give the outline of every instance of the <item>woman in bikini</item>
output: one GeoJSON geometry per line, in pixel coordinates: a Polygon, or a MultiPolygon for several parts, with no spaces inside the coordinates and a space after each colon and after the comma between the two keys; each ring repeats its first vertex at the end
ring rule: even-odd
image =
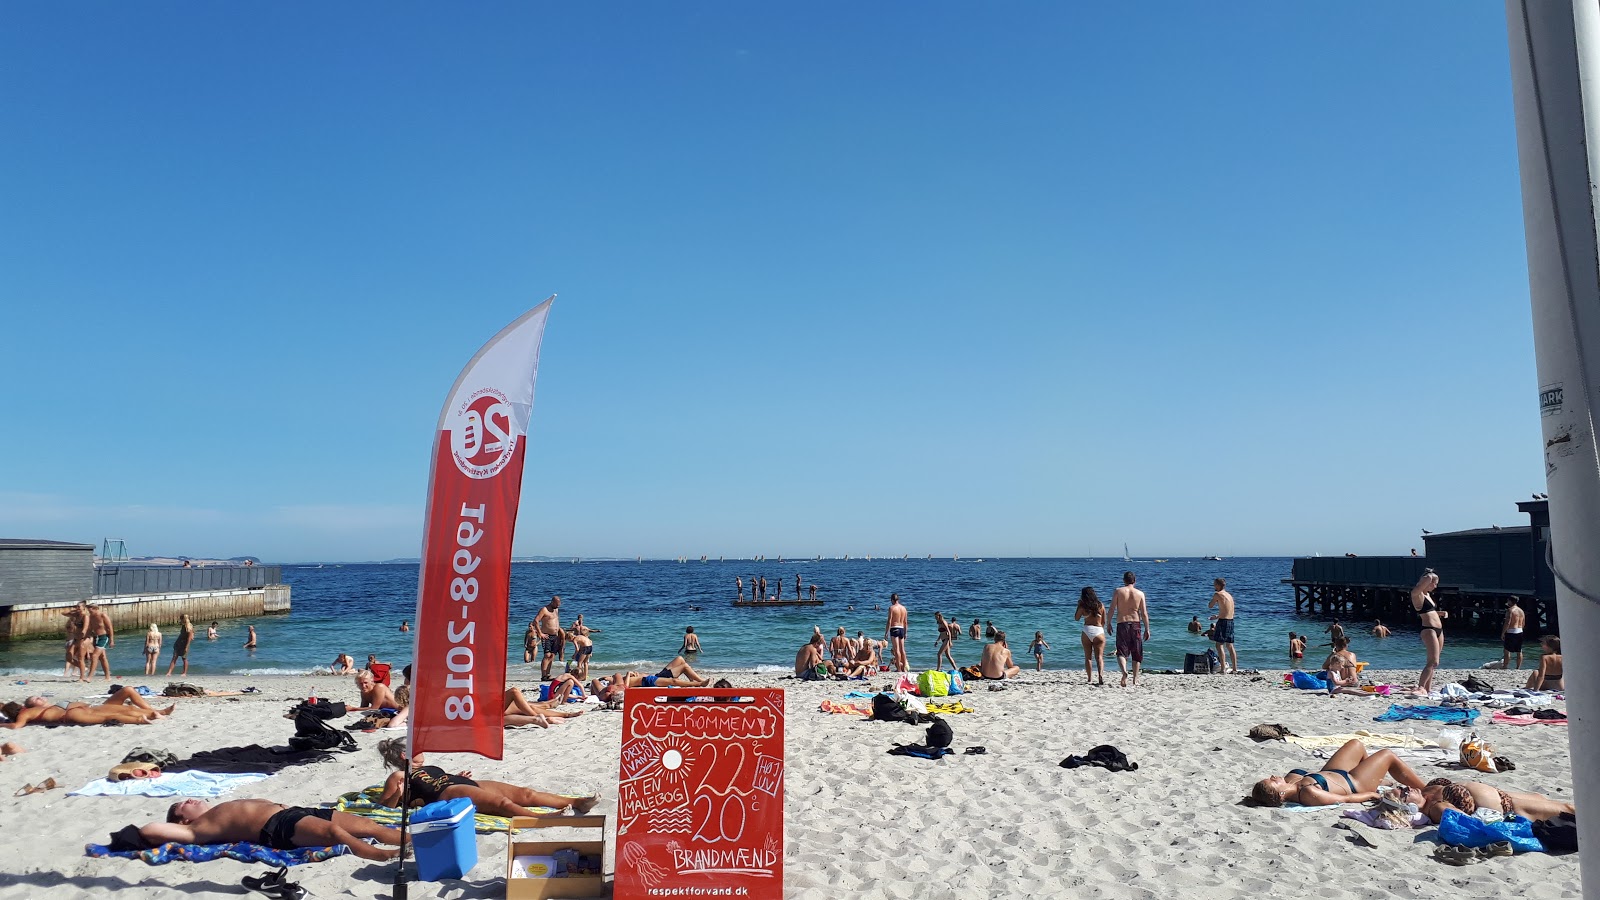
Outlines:
{"type": "Polygon", "coordinates": [[[1081,592],[1074,619],[1082,622],[1081,642],[1085,657],[1086,684],[1090,682],[1098,671],[1097,685],[1103,686],[1105,635],[1105,609],[1093,588],[1085,586],[1081,592]]]}
{"type": "Polygon", "coordinates": [[[1328,687],[1328,694],[1344,693],[1365,696],[1365,692],[1359,687],[1359,665],[1354,653],[1348,649],[1349,643],[1346,637],[1338,637],[1332,643],[1333,652],[1324,660],[1324,673],[1328,687]]]}
{"type": "Polygon", "coordinates": [[[1419,789],[1408,785],[1400,791],[1397,798],[1401,802],[1414,804],[1436,824],[1440,823],[1444,809],[1453,808],[1467,815],[1472,815],[1480,808],[1499,810],[1504,816],[1517,815],[1536,821],[1553,819],[1565,814],[1575,814],[1574,804],[1532,793],[1508,791],[1486,784],[1437,778],[1419,789]]]}
{"type": "Polygon", "coordinates": [[[152,621],[147,631],[144,649],[145,661],[145,675],[154,676],[163,644],[163,636],[157,624],[152,621]]]}
{"type": "MultiPolygon", "coordinates": [[[[586,814],[598,801],[598,796],[570,797],[501,782],[473,780],[468,772],[451,775],[438,767],[424,765],[423,755],[419,754],[411,760],[411,806],[425,805],[442,799],[470,798],[479,813],[501,816],[538,816],[559,815],[569,809],[576,814],[586,814]],[[530,807],[545,807],[547,811],[541,812],[530,807]]],[[[391,738],[379,742],[378,749],[387,766],[395,770],[385,781],[379,803],[397,808],[404,800],[406,753],[405,738],[391,738]]]]}
{"type": "Polygon", "coordinates": [[[1411,604],[1419,616],[1421,640],[1426,653],[1426,662],[1419,675],[1416,694],[1423,695],[1431,693],[1431,680],[1439,664],[1444,640],[1442,621],[1449,614],[1439,610],[1430,593],[1438,587],[1439,579],[1432,569],[1427,569],[1411,591],[1411,604]]]}
{"type": "Polygon", "coordinates": [[[52,705],[46,698],[38,696],[27,697],[22,703],[7,703],[0,707],[0,711],[10,722],[0,727],[15,729],[31,724],[54,725],[100,725],[112,722],[123,724],[148,724],[171,715],[176,710],[176,704],[161,710],[155,709],[131,687],[123,687],[109,696],[106,703],[94,706],[79,702],[52,705]]]}
{"type": "Polygon", "coordinates": [[[1560,637],[1553,635],[1545,635],[1540,641],[1542,653],[1538,667],[1530,676],[1526,684],[1527,690],[1564,691],[1564,672],[1562,662],[1560,637]]]}
{"type": "Polygon", "coordinates": [[[1270,776],[1254,785],[1251,797],[1259,806],[1278,807],[1291,802],[1307,806],[1324,806],[1347,802],[1360,802],[1378,799],[1378,788],[1387,776],[1409,787],[1421,791],[1425,785],[1414,771],[1390,750],[1384,749],[1368,754],[1365,745],[1353,739],[1343,745],[1317,773],[1295,768],[1284,776],[1270,776]]]}

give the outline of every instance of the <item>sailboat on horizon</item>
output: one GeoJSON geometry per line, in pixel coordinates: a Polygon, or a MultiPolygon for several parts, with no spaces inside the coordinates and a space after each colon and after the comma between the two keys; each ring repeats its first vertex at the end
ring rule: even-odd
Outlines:
{"type": "Polygon", "coordinates": [[[1122,558],[1124,562],[1131,562],[1132,560],[1129,554],[1128,545],[1124,542],[1124,554],[1122,558]]]}

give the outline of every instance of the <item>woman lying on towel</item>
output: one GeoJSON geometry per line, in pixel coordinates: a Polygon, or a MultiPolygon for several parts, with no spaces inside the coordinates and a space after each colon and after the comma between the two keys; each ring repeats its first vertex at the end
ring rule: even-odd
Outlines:
{"type": "Polygon", "coordinates": [[[1286,776],[1270,776],[1254,785],[1251,797],[1258,805],[1275,807],[1294,802],[1306,806],[1322,806],[1374,800],[1378,795],[1377,790],[1387,775],[1409,787],[1420,791],[1425,787],[1419,776],[1390,750],[1384,749],[1368,754],[1366,747],[1358,740],[1351,739],[1335,752],[1319,772],[1294,769],[1286,776]]]}
{"type": "MultiPolygon", "coordinates": [[[[555,815],[569,809],[576,814],[587,813],[598,801],[598,796],[568,797],[501,782],[472,780],[470,771],[451,775],[438,767],[424,765],[424,757],[420,754],[412,759],[411,780],[411,802],[413,806],[462,797],[471,799],[479,813],[500,816],[526,816],[555,815]],[[540,812],[529,807],[547,807],[557,812],[540,812]]],[[[389,807],[399,807],[404,797],[406,754],[405,738],[391,738],[379,742],[378,750],[388,767],[396,769],[385,782],[379,802],[389,807]]]]}
{"type": "Polygon", "coordinates": [[[176,709],[175,705],[162,710],[155,709],[131,687],[122,687],[109,696],[106,703],[93,706],[82,702],[74,702],[52,705],[45,697],[33,696],[20,703],[11,702],[0,706],[0,712],[9,722],[0,726],[15,729],[31,724],[56,725],[100,725],[113,722],[124,724],[147,724],[168,716],[176,709]]]}
{"type": "Polygon", "coordinates": [[[1507,791],[1487,784],[1439,778],[1429,782],[1420,789],[1408,786],[1396,792],[1396,799],[1405,803],[1415,804],[1434,824],[1439,824],[1445,809],[1452,808],[1471,816],[1480,808],[1496,809],[1506,816],[1517,815],[1536,821],[1555,819],[1564,813],[1575,814],[1575,808],[1573,804],[1533,793],[1507,791]]]}

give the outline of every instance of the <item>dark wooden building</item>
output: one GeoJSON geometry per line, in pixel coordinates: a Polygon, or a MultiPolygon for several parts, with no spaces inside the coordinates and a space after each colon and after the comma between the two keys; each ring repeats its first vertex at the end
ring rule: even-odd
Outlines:
{"type": "Polygon", "coordinates": [[[1410,591],[1428,567],[1440,577],[1440,587],[1433,593],[1440,608],[1450,613],[1447,628],[1498,633],[1508,598],[1515,597],[1527,613],[1527,630],[1532,635],[1559,630],[1553,580],[1546,556],[1550,538],[1548,504],[1544,499],[1521,502],[1517,508],[1530,517],[1528,526],[1496,526],[1424,536],[1425,557],[1316,557],[1295,559],[1289,583],[1294,587],[1296,610],[1366,622],[1378,618],[1390,623],[1417,621],[1409,599],[1410,591]]]}
{"type": "Polygon", "coordinates": [[[24,604],[59,602],[75,602],[90,597],[94,588],[94,547],[90,545],[55,541],[0,538],[0,607],[24,604]]]}

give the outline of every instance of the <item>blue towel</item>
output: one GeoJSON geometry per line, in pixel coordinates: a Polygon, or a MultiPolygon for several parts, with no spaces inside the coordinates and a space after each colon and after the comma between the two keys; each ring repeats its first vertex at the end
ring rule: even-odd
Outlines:
{"type": "Polygon", "coordinates": [[[1480,713],[1476,710],[1451,707],[1425,706],[1411,706],[1392,704],[1386,712],[1376,717],[1374,721],[1430,720],[1453,724],[1473,724],[1480,713]]]}
{"type": "Polygon", "coordinates": [[[1296,688],[1310,690],[1327,691],[1327,682],[1318,677],[1296,669],[1291,674],[1292,682],[1296,688]]]}
{"type": "Polygon", "coordinates": [[[847,701],[864,699],[869,700],[876,696],[877,692],[852,690],[844,695],[842,699],[847,701]]]}
{"type": "Polygon", "coordinates": [[[173,773],[165,773],[153,779],[132,779],[120,782],[100,779],[72,792],[67,796],[131,796],[172,797],[176,796],[216,798],[238,787],[266,779],[270,775],[257,773],[225,774],[195,771],[173,773]]]}
{"type": "Polygon", "coordinates": [[[296,848],[287,852],[251,843],[238,842],[225,844],[203,845],[167,843],[145,851],[112,851],[106,845],[85,844],[85,854],[90,857],[140,859],[151,865],[161,865],[177,861],[201,862],[224,858],[247,862],[260,862],[276,866],[292,866],[321,861],[349,853],[349,849],[344,845],[316,848],[296,848]]]}

